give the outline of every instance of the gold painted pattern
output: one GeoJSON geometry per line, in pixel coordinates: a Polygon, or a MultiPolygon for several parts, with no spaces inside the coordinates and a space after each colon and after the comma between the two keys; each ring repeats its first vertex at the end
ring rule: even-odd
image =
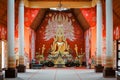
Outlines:
{"type": "Polygon", "coordinates": [[[16,66],[15,58],[13,57],[9,57],[8,62],[8,67],[11,68],[15,68],[16,66]]]}
{"type": "Polygon", "coordinates": [[[24,66],[24,56],[19,56],[19,64],[23,64],[24,66]]]}

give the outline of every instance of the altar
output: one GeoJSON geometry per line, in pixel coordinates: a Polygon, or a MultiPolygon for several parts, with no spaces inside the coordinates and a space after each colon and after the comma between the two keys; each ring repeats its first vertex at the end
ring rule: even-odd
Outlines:
{"type": "MultiPolygon", "coordinates": [[[[71,47],[68,42],[67,43],[66,37],[64,33],[65,33],[63,28],[63,24],[58,24],[57,27],[54,38],[53,37],[53,41],[50,46],[48,55],[45,61],[48,65],[53,66],[54,64],[54,67],[61,67],[59,68],[64,67],[66,67],[66,65],[71,66],[71,65],[75,65],[79,63],[81,66],[82,64],[82,60],[83,56],[79,55],[78,49],[78,45],[76,44],[73,45],[74,47],[72,50],[71,47]],[[75,53],[74,54],[76,55],[76,59],[75,56],[73,59],[73,53],[70,52],[72,51],[73,49],[75,53]]],[[[46,44],[45,46],[43,43],[42,52],[41,52],[43,56],[44,54],[45,48],[46,44]]],[[[44,57],[42,57],[38,56],[41,57],[38,59],[44,61],[44,57]]]]}

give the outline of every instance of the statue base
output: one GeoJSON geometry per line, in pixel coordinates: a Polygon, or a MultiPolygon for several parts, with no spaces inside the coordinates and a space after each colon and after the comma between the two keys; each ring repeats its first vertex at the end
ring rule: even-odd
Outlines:
{"type": "Polygon", "coordinates": [[[1,71],[0,73],[0,80],[4,80],[3,77],[3,75],[1,71]]]}
{"type": "Polygon", "coordinates": [[[17,69],[15,68],[7,68],[9,69],[5,70],[5,78],[16,78],[17,76],[17,69]]]}
{"type": "Polygon", "coordinates": [[[34,63],[30,63],[29,65],[29,69],[32,69],[32,64],[34,63]]]}
{"type": "Polygon", "coordinates": [[[65,66],[65,64],[55,64],[55,66],[53,67],[60,68],[64,68],[65,66]]]}
{"type": "Polygon", "coordinates": [[[19,73],[23,73],[26,72],[26,66],[22,65],[18,65],[20,66],[17,66],[17,69],[19,73]]]}
{"type": "Polygon", "coordinates": [[[95,66],[95,72],[103,72],[104,67],[100,64],[99,64],[95,66]]]}
{"type": "Polygon", "coordinates": [[[112,68],[105,68],[103,71],[103,77],[107,78],[111,78],[115,77],[115,70],[112,68]]]}

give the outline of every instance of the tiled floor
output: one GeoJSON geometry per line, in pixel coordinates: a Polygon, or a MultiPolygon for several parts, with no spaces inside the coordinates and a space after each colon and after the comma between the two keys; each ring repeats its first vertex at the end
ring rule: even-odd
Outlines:
{"type": "Polygon", "coordinates": [[[73,69],[75,68],[64,69],[60,68],[62,69],[33,69],[35,70],[31,69],[32,70],[28,69],[27,69],[26,73],[18,73],[18,77],[16,78],[10,79],[10,78],[8,79],[4,79],[7,80],[116,80],[116,78],[103,78],[103,74],[101,73],[96,73],[95,74],[94,69],[73,69]]]}

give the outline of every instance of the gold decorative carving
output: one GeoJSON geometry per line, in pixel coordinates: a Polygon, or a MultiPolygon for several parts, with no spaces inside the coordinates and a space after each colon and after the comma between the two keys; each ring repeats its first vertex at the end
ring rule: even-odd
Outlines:
{"type": "Polygon", "coordinates": [[[109,68],[110,66],[110,68],[113,67],[113,57],[108,57],[107,56],[106,61],[105,67],[109,68]]]}
{"type": "Polygon", "coordinates": [[[97,57],[96,63],[98,64],[102,64],[101,56],[97,57]]]}
{"type": "Polygon", "coordinates": [[[80,66],[82,66],[82,65],[84,54],[80,54],[79,56],[78,54],[79,63],[80,61],[80,66]]]}
{"type": "Polygon", "coordinates": [[[24,56],[19,56],[19,63],[20,65],[24,65],[24,56]]]}
{"type": "Polygon", "coordinates": [[[15,68],[16,66],[15,57],[13,56],[11,57],[9,57],[8,61],[9,61],[8,63],[8,67],[11,68],[15,68]]]}

